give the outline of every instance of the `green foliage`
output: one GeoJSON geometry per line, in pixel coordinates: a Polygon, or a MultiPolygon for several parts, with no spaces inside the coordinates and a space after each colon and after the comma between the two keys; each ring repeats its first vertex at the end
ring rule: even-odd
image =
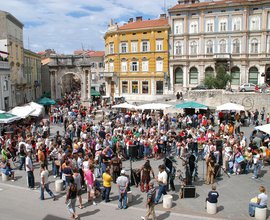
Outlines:
{"type": "Polygon", "coordinates": [[[225,89],[228,82],[231,82],[232,78],[232,76],[227,73],[224,67],[224,66],[219,65],[221,66],[218,66],[216,72],[216,76],[208,75],[206,75],[204,82],[204,84],[208,86],[211,90],[211,88],[221,89],[225,89]]]}

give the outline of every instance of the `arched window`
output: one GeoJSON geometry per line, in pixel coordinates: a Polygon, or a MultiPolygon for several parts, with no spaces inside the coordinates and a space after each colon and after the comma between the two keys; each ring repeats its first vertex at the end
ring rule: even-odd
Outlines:
{"type": "Polygon", "coordinates": [[[252,83],[257,84],[258,82],[258,78],[259,72],[257,68],[255,67],[251,67],[249,70],[248,79],[248,83],[252,83]]]}
{"type": "Polygon", "coordinates": [[[238,39],[234,39],[233,42],[233,53],[240,53],[240,43],[238,39]]]}
{"type": "Polygon", "coordinates": [[[182,68],[178,67],[177,69],[176,67],[174,74],[174,78],[175,84],[183,84],[183,72],[182,68]]]}
{"type": "Polygon", "coordinates": [[[212,54],[213,52],[213,41],[209,40],[208,42],[207,40],[207,44],[206,53],[208,54],[212,54]]]}
{"type": "Polygon", "coordinates": [[[210,66],[206,68],[205,71],[205,76],[214,76],[214,69],[210,66]]]}
{"type": "Polygon", "coordinates": [[[189,83],[192,84],[197,84],[198,82],[198,71],[196,67],[192,67],[190,70],[189,75],[189,83]]]}
{"type": "Polygon", "coordinates": [[[219,50],[220,48],[219,52],[222,53],[226,53],[226,40],[222,39],[224,40],[220,40],[219,45],[219,50]]]}
{"type": "Polygon", "coordinates": [[[233,67],[231,70],[232,81],[231,82],[232,85],[239,85],[240,83],[240,71],[239,67],[233,67]]]}
{"type": "Polygon", "coordinates": [[[176,41],[175,44],[175,46],[174,51],[176,52],[174,52],[176,56],[177,55],[182,55],[182,45],[180,41],[176,41]]]}
{"type": "Polygon", "coordinates": [[[255,38],[251,40],[251,47],[250,52],[253,53],[258,53],[258,40],[255,38]]]}
{"type": "Polygon", "coordinates": [[[190,55],[196,55],[197,53],[197,42],[196,41],[192,41],[190,44],[190,55]]]}

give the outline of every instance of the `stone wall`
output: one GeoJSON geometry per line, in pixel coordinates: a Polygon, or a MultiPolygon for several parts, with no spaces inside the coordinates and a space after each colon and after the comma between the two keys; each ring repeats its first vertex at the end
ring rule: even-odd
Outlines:
{"type": "Polygon", "coordinates": [[[266,111],[266,112],[270,112],[270,93],[265,93],[243,92],[230,92],[222,90],[212,90],[202,91],[204,90],[197,91],[193,91],[191,90],[186,93],[184,98],[186,99],[193,100],[211,107],[216,107],[220,105],[228,102],[232,102],[243,105],[244,106],[246,110],[250,110],[252,111],[256,109],[261,110],[264,106],[266,111]]]}

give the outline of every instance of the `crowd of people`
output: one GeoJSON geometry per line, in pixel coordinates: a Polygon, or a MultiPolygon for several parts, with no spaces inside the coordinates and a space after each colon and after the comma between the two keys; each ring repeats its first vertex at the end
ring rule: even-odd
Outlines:
{"type": "Polygon", "coordinates": [[[13,124],[4,128],[1,138],[1,171],[15,182],[16,178],[14,163],[19,163],[18,170],[26,170],[28,178],[28,185],[29,189],[35,189],[34,163],[39,164],[41,181],[40,199],[44,201],[44,189],[55,200],[55,196],[49,188],[48,183],[49,168],[54,178],[62,179],[67,192],[66,199],[67,206],[72,218],[77,220],[78,216],[75,211],[76,200],[78,199],[80,208],[84,208],[82,201],[82,194],[86,189],[88,202],[92,202],[93,206],[97,204],[96,198],[100,195],[105,202],[110,202],[110,195],[112,184],[117,184],[119,199],[118,207],[125,210],[128,206],[127,201],[127,195],[132,177],[128,175],[122,164],[123,160],[145,160],[144,165],[133,171],[138,177],[141,191],[147,193],[148,210],[144,219],[148,219],[151,213],[155,220],[154,205],[159,203],[161,196],[166,194],[169,189],[175,191],[174,182],[177,168],[172,163],[169,167],[163,159],[172,157],[171,161],[181,160],[184,168],[182,185],[191,185],[198,177],[198,161],[203,160],[206,165],[206,184],[213,184],[222,169],[229,175],[238,175],[253,172],[253,179],[262,177],[261,169],[268,161],[269,154],[268,145],[270,141],[269,135],[254,130],[248,138],[240,129],[247,117],[251,123],[263,123],[265,112],[260,118],[236,113],[223,113],[216,116],[210,112],[201,112],[186,114],[165,115],[161,112],[146,111],[142,112],[116,112],[107,108],[100,121],[94,120],[95,112],[103,107],[92,105],[86,108],[80,102],[78,93],[74,92],[65,95],[55,106],[50,108],[48,120],[34,121],[29,121],[19,125],[13,124]],[[65,133],[50,134],[50,123],[63,125],[65,133]],[[150,160],[160,160],[159,173],[155,174],[150,164],[150,160]],[[154,183],[158,184],[158,191],[156,196],[154,183]]]}

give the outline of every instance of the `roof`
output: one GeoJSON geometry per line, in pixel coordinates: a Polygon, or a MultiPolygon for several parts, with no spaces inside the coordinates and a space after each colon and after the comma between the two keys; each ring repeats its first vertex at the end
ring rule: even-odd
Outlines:
{"type": "Polygon", "coordinates": [[[160,27],[167,26],[168,24],[168,19],[166,18],[160,18],[162,19],[148,20],[136,21],[128,23],[124,25],[119,27],[118,30],[123,30],[136,29],[147,28],[160,27]]]}
{"type": "Polygon", "coordinates": [[[74,54],[77,55],[87,55],[91,57],[102,57],[106,54],[105,53],[104,51],[100,51],[86,50],[88,51],[81,50],[78,50],[74,51],[74,54]]]}
{"type": "MultiPolygon", "coordinates": [[[[194,8],[205,7],[224,6],[228,7],[230,5],[234,5],[236,4],[237,6],[242,4],[249,3],[258,3],[258,1],[256,0],[248,0],[250,1],[244,0],[220,0],[222,1],[218,1],[202,2],[186,4],[178,4],[168,10],[170,11],[180,9],[187,9],[194,8]]],[[[261,2],[263,2],[262,0],[261,2]]]]}

